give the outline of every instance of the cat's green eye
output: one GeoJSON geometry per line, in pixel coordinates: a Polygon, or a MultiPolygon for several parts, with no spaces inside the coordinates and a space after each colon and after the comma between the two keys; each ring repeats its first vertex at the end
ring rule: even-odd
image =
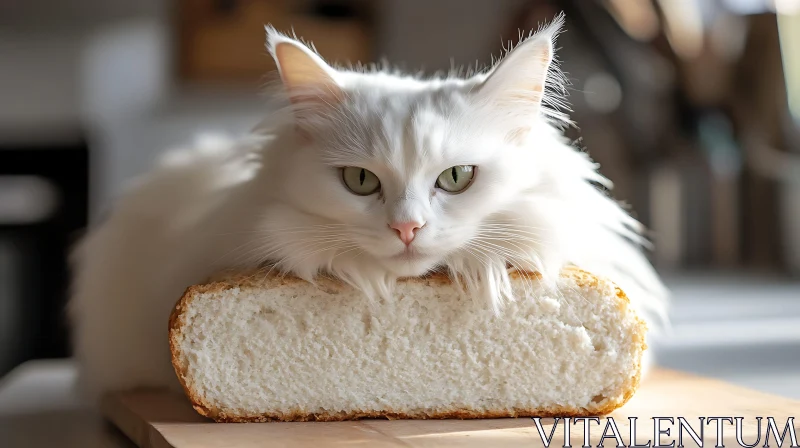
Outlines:
{"type": "Polygon", "coordinates": [[[344,167],[342,170],[342,174],[343,182],[350,191],[356,194],[365,196],[373,194],[380,190],[380,182],[377,176],[370,171],[359,167],[344,167]]]}
{"type": "Polygon", "coordinates": [[[473,180],[475,173],[475,166],[467,165],[458,165],[444,170],[438,177],[435,186],[450,193],[460,193],[470,186],[473,180]]]}

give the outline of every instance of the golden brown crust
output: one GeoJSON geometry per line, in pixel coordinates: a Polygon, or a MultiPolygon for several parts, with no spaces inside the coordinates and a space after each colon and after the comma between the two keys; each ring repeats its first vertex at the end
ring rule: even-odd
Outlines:
{"type": "MultiPolygon", "coordinates": [[[[638,389],[640,383],[642,354],[647,348],[645,340],[647,329],[646,323],[636,315],[634,341],[640,347],[636,370],[624,387],[625,392],[620,399],[604,399],[583,408],[556,406],[540,409],[519,409],[488,411],[484,410],[456,409],[439,411],[397,412],[390,409],[375,411],[354,410],[349,412],[335,412],[310,413],[303,411],[288,411],[284,413],[266,413],[254,415],[230,415],[208,403],[186,384],[187,366],[180,362],[179,340],[182,335],[183,322],[182,313],[197,295],[207,293],[220,293],[233,288],[256,288],[272,282],[282,285],[303,280],[274,274],[266,275],[261,272],[227,274],[215,281],[189,287],[173,309],[169,321],[169,342],[173,366],[184,392],[198,413],[219,422],[241,423],[256,422],[298,422],[315,421],[324,422],[379,418],[391,420],[410,419],[478,419],[532,417],[550,418],[606,415],[619,408],[629,401],[638,389]]],[[[580,287],[597,288],[602,280],[594,275],[575,267],[569,267],[562,270],[561,277],[571,277],[580,287]]],[[[434,273],[427,276],[405,280],[441,284],[451,284],[450,278],[445,273],[434,273]]],[[[620,312],[627,313],[630,300],[622,290],[615,285],[620,312]]],[[[510,273],[511,278],[530,277],[542,278],[539,273],[522,273],[514,271],[510,273]]],[[[336,289],[342,285],[331,279],[321,279],[322,286],[336,289]]]]}
{"type": "Polygon", "coordinates": [[[614,406],[606,411],[595,411],[591,409],[561,408],[555,407],[544,410],[528,409],[517,409],[505,411],[479,411],[464,409],[457,409],[448,411],[430,412],[426,411],[414,412],[370,411],[356,411],[336,413],[310,413],[298,411],[279,414],[265,414],[249,416],[228,416],[223,412],[213,416],[200,412],[204,416],[213,418],[216,422],[237,423],[272,422],[303,422],[312,421],[325,422],[370,419],[405,420],[409,419],[422,420],[457,419],[465,420],[476,419],[535,417],[547,418],[560,417],[572,417],[604,415],[609,413],[620,406],[614,406]]]}
{"type": "Polygon", "coordinates": [[[179,340],[182,335],[183,321],[182,311],[189,305],[195,296],[194,291],[198,288],[195,286],[188,287],[181,299],[177,302],[170,315],[168,327],[169,337],[169,345],[171,356],[171,362],[184,392],[189,399],[193,406],[201,415],[208,416],[207,409],[200,409],[198,403],[203,402],[187,385],[185,379],[187,375],[187,366],[180,362],[179,340]]]}

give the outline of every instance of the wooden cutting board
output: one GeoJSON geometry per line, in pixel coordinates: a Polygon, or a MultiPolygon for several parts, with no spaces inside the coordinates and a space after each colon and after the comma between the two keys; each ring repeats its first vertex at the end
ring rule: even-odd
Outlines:
{"type": "MultiPolygon", "coordinates": [[[[217,424],[198,415],[182,395],[155,392],[133,392],[106,397],[103,407],[104,414],[141,448],[291,447],[361,446],[366,447],[428,447],[451,446],[484,447],[537,447],[543,444],[534,421],[530,418],[475,420],[366,420],[346,422],[324,422],[217,424]]],[[[684,417],[697,433],[704,426],[703,444],[710,448],[716,444],[716,422],[700,425],[698,417],[743,417],[743,441],[749,444],[755,442],[759,432],[757,417],[762,417],[759,447],[763,447],[767,428],[767,417],[774,417],[779,432],[783,432],[789,417],[800,417],[800,402],[735,386],[720,381],[659,369],[650,375],[630,402],[609,416],[601,417],[599,423],[590,423],[591,445],[597,447],[610,416],[615,422],[625,445],[631,445],[629,417],[637,417],[636,440],[641,445],[653,439],[654,424],[651,417],[673,417],[676,423],[663,422],[662,429],[670,428],[670,435],[661,437],[661,442],[667,445],[678,437],[678,417],[684,417]]],[[[571,446],[580,447],[584,440],[583,422],[570,427],[571,446]]],[[[729,447],[737,447],[735,426],[723,423],[723,440],[729,447]]],[[[562,419],[555,430],[551,447],[564,447],[564,428],[562,419]]],[[[548,437],[555,420],[542,419],[542,428],[548,437]]],[[[687,446],[698,446],[684,430],[683,443],[687,446]]],[[[606,447],[614,447],[618,444],[612,437],[604,441],[606,447]]],[[[794,418],[795,433],[800,437],[800,419],[794,418]]],[[[770,447],[778,446],[771,434],[770,447]]],[[[791,440],[784,440],[783,447],[791,446],[791,440]]]]}

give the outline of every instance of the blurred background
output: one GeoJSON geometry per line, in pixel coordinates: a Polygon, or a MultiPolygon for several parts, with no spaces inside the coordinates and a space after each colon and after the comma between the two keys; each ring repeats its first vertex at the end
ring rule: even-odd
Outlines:
{"type": "Polygon", "coordinates": [[[386,59],[408,69],[432,74],[456,66],[485,66],[510,41],[564,10],[567,32],[560,37],[558,55],[572,83],[569,97],[577,127],[567,132],[582,143],[616,185],[616,197],[631,204],[636,216],[652,229],[656,248],[651,257],[674,291],[673,330],[657,348],[663,365],[726,379],[760,389],[800,399],[800,0],[297,0],[1,0],[0,5],[0,377],[26,360],[69,357],[68,333],[64,308],[68,287],[68,250],[89,223],[99,218],[132,177],[148,168],[157,154],[205,132],[245,133],[270,111],[262,88],[274,67],[264,48],[264,24],[269,23],[314,42],[324,57],[342,63],[386,59]]]}

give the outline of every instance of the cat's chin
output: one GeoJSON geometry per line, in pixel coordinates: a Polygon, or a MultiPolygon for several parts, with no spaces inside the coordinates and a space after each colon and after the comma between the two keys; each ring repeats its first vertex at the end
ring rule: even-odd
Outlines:
{"type": "Polygon", "coordinates": [[[416,255],[410,256],[393,257],[382,260],[382,264],[390,271],[399,277],[407,277],[420,276],[427,273],[436,266],[436,257],[416,255]]]}

